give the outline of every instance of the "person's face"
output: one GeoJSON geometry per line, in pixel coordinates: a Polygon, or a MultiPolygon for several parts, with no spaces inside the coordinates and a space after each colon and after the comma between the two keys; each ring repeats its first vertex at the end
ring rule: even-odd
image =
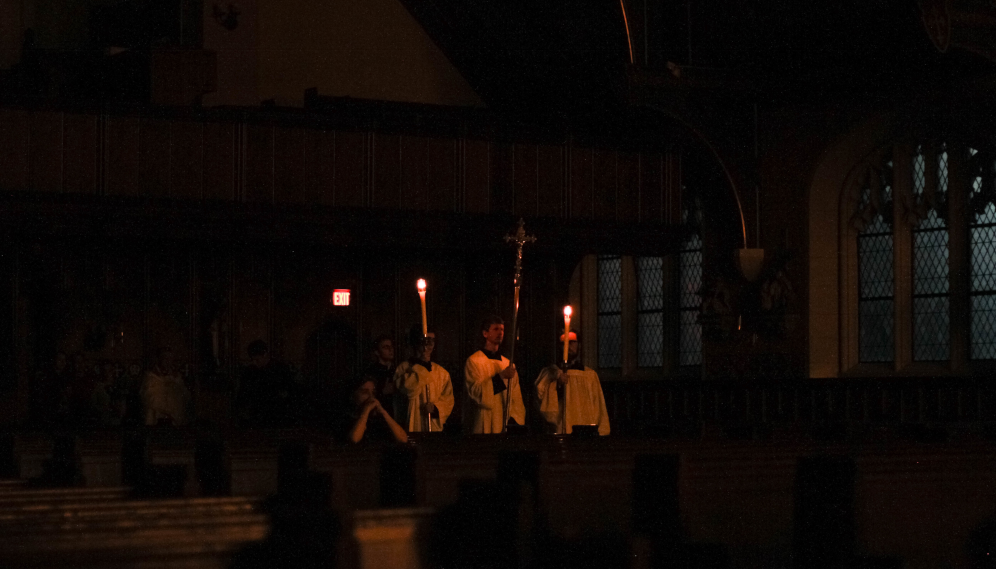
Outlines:
{"type": "Polygon", "coordinates": [[[374,382],[368,381],[362,384],[354,391],[352,396],[353,402],[356,407],[361,407],[362,405],[376,396],[376,390],[374,382]]]}
{"type": "Polygon", "coordinates": [[[250,357],[250,360],[253,366],[260,368],[266,366],[269,361],[269,355],[267,351],[262,354],[257,354],[250,357]]]}
{"type": "Polygon", "coordinates": [[[504,334],[504,325],[496,323],[491,325],[489,329],[485,331],[482,331],[483,336],[489,344],[500,345],[502,342],[504,334]]]}
{"type": "Polygon", "coordinates": [[[60,372],[66,368],[67,362],[66,355],[62,353],[57,353],[55,360],[55,369],[60,372]]]}
{"type": "Polygon", "coordinates": [[[383,340],[377,345],[376,354],[379,361],[383,363],[388,363],[394,361],[394,351],[393,342],[390,340],[383,340]]]}
{"type": "Polygon", "coordinates": [[[570,358],[573,359],[577,356],[578,352],[578,340],[570,340],[568,346],[568,353],[570,358]]]}
{"type": "Polygon", "coordinates": [[[422,349],[423,354],[422,359],[428,361],[430,358],[435,346],[435,334],[432,332],[428,332],[425,339],[422,349]]]}

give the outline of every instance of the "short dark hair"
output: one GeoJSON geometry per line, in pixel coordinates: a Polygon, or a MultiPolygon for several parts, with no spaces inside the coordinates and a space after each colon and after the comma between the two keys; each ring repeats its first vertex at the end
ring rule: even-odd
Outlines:
{"type": "Polygon", "coordinates": [[[504,320],[499,316],[492,314],[484,318],[481,323],[481,331],[484,332],[490,330],[491,326],[495,324],[499,324],[504,325],[504,320]]]}
{"type": "Polygon", "coordinates": [[[261,356],[266,354],[268,350],[267,344],[261,339],[257,339],[248,344],[247,351],[249,356],[252,357],[257,356],[261,356]]]}
{"type": "Polygon", "coordinates": [[[376,352],[379,348],[381,343],[385,341],[391,341],[393,347],[394,339],[392,335],[387,333],[378,335],[373,341],[372,344],[372,350],[376,352]]]}

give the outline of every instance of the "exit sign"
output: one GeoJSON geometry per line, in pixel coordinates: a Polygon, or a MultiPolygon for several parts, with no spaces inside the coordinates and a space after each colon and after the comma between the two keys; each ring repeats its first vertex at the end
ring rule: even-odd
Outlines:
{"type": "Polygon", "coordinates": [[[332,304],[335,306],[349,306],[350,302],[350,289],[334,289],[332,297],[332,304]]]}

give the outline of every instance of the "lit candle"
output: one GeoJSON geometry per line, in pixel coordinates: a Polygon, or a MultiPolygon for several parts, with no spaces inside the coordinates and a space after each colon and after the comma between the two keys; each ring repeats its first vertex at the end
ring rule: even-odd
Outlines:
{"type": "Polygon", "coordinates": [[[426,281],[420,278],[417,282],[418,295],[420,296],[421,306],[422,325],[423,337],[427,336],[427,325],[426,302],[426,281]]]}
{"type": "Polygon", "coordinates": [[[563,361],[567,363],[568,359],[570,326],[572,311],[571,305],[564,306],[564,319],[565,325],[564,329],[563,356],[563,361]]]}

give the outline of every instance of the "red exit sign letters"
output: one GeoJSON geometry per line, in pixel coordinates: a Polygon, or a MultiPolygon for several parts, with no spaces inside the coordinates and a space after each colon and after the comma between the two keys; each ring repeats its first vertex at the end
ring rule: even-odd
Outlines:
{"type": "Polygon", "coordinates": [[[332,297],[332,302],[333,306],[349,306],[350,302],[350,289],[334,289],[332,297]]]}

